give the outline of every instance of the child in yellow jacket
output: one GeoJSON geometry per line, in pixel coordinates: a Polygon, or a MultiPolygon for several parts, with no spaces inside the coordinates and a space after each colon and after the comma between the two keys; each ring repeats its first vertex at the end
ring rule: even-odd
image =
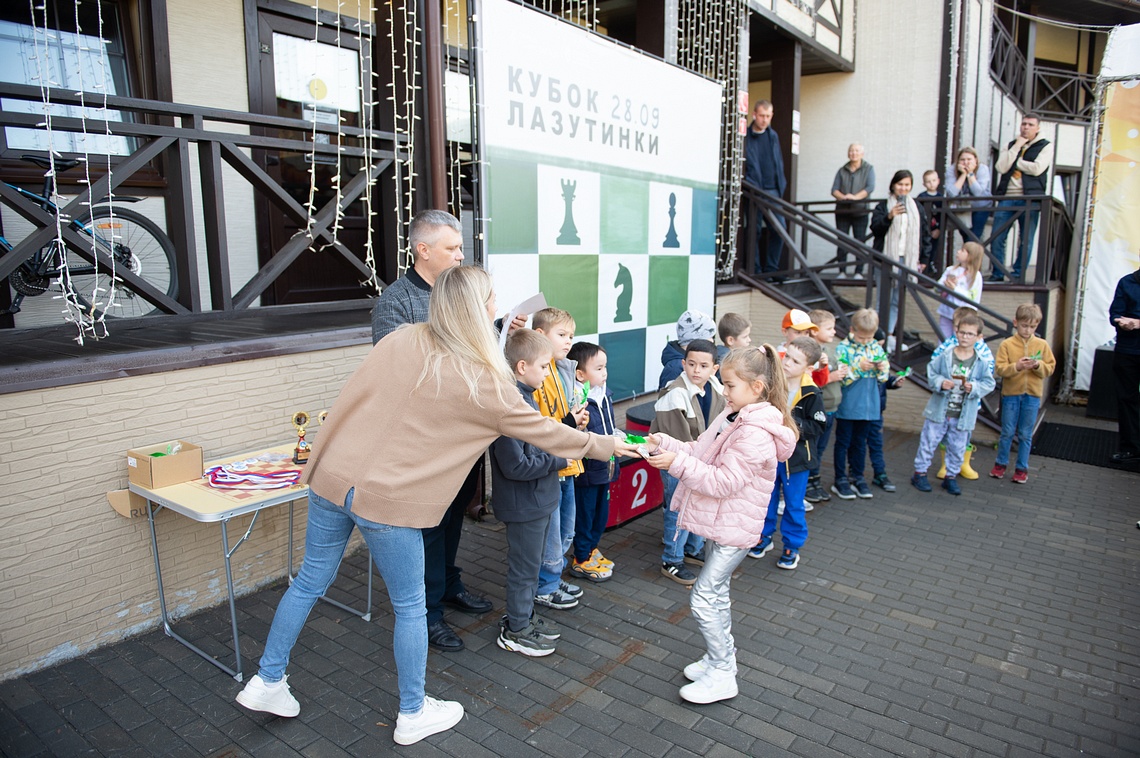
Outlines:
{"type": "Polygon", "coordinates": [[[1002,429],[995,464],[989,475],[995,478],[1003,478],[1008,466],[1013,438],[1016,432],[1019,447],[1015,469],[1012,479],[1013,483],[1027,483],[1032,436],[1043,394],[1044,379],[1052,374],[1056,366],[1055,358],[1047,342],[1034,334],[1042,319],[1040,307],[1032,303],[1019,305],[1015,313],[1014,323],[1016,334],[1006,339],[999,348],[995,361],[995,373],[1002,378],[1002,429]]]}

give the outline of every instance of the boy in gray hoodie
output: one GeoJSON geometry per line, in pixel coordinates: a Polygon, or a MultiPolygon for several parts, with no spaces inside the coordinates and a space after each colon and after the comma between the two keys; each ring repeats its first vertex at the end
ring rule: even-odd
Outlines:
{"type": "MultiPolygon", "coordinates": [[[[534,615],[535,598],[550,515],[559,507],[561,493],[558,471],[568,465],[565,459],[551,455],[532,445],[512,438],[500,437],[491,446],[492,500],[495,516],[505,524],[508,545],[506,599],[507,613],[501,618],[497,645],[503,649],[534,657],[546,656],[554,652],[558,632],[553,623],[534,615]]],[[[552,348],[551,341],[538,332],[526,328],[517,330],[506,340],[505,353],[520,392],[528,404],[538,410],[533,396],[551,370],[552,348]]]]}

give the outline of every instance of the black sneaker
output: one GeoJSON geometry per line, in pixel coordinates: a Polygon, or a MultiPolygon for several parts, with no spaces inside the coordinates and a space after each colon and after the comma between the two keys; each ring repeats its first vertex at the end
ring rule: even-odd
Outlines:
{"type": "Polygon", "coordinates": [[[864,480],[860,480],[853,483],[857,496],[863,499],[869,499],[873,498],[873,493],[871,490],[869,485],[864,480]]]}
{"type": "Polygon", "coordinates": [[[703,566],[705,562],[705,549],[703,546],[701,550],[694,554],[686,552],[684,555],[683,562],[687,564],[703,566]]]}
{"type": "Polygon", "coordinates": [[[809,484],[805,492],[804,499],[807,503],[818,503],[830,499],[829,495],[824,491],[820,485],[813,482],[809,484]]]}
{"type": "Polygon", "coordinates": [[[500,648],[532,657],[542,657],[554,653],[556,647],[554,642],[540,635],[536,625],[532,623],[519,632],[512,632],[506,624],[501,624],[497,644],[500,648]]]}
{"type": "Polygon", "coordinates": [[[691,586],[696,582],[697,576],[687,569],[683,562],[674,564],[662,563],[661,570],[661,574],[685,586],[691,586]]]}
{"type": "Polygon", "coordinates": [[[832,490],[840,499],[847,500],[854,500],[859,496],[849,482],[844,480],[839,480],[832,486],[832,490]]]}
{"type": "Polygon", "coordinates": [[[897,488],[895,484],[891,482],[891,481],[885,473],[877,474],[873,477],[873,484],[878,486],[886,492],[896,492],[897,488]]]}

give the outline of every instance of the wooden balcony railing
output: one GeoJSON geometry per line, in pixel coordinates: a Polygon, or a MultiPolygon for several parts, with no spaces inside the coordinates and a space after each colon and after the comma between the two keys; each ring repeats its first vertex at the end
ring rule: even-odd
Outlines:
{"type": "MultiPolygon", "coordinates": [[[[274,136],[280,133],[311,135],[315,126],[309,121],[157,101],[111,96],[106,98],[108,108],[123,112],[125,120],[106,122],[56,116],[51,119],[54,130],[96,133],[132,138],[133,152],[116,163],[112,173],[93,182],[60,210],[67,217],[82,216],[89,198],[97,200],[112,193],[142,169],[161,159],[165,167],[167,184],[167,231],[175,245],[178,280],[186,283],[175,300],[154,289],[140,288],[136,292],[163,313],[180,314],[204,311],[199,289],[191,163],[188,145],[196,143],[211,310],[241,310],[257,304],[263,294],[309,246],[320,245],[336,252],[366,280],[374,274],[357,253],[347,248],[336,236],[337,200],[331,200],[309,220],[309,211],[248,154],[247,150],[275,150],[308,153],[315,150],[317,160],[364,159],[366,149],[360,146],[364,130],[335,124],[316,124],[316,131],[325,138],[314,141],[274,136]],[[238,244],[249,245],[251,240],[227,240],[221,163],[229,165],[261,197],[302,228],[265,259],[256,273],[235,293],[230,288],[228,251],[238,244]]],[[[53,217],[48,217],[39,206],[13,192],[4,193],[4,204],[35,226],[32,232],[0,259],[0,283],[57,234],[53,217]]],[[[338,198],[341,212],[359,199],[368,184],[376,182],[405,150],[405,141],[390,132],[370,131],[369,171],[361,171],[344,183],[338,198]]],[[[0,97],[7,101],[43,102],[39,87],[0,83],[0,97]]],[[[39,114],[0,110],[0,127],[36,127],[43,118],[39,114]]],[[[80,97],[72,93],[52,92],[53,104],[81,105],[80,97]]],[[[65,232],[64,243],[84,255],[83,240],[65,232]]],[[[102,102],[103,95],[86,94],[86,103],[102,102]]]]}

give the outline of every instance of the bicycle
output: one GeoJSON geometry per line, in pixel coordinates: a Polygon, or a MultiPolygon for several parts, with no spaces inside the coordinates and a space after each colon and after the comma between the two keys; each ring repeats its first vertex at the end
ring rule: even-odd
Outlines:
{"type": "MultiPolygon", "coordinates": [[[[171,298],[177,298],[179,288],[173,243],[155,223],[138,212],[116,205],[121,202],[137,202],[139,198],[116,196],[113,213],[106,197],[92,205],[90,213],[66,222],[70,228],[92,239],[93,248],[113,262],[117,270],[128,270],[171,298]]],[[[21,264],[8,276],[7,283],[16,294],[9,308],[0,311],[0,315],[19,314],[24,298],[39,296],[51,291],[53,283],[59,282],[56,291],[63,292],[64,261],[77,302],[89,312],[95,313],[90,297],[98,283],[101,288],[102,302],[114,302],[115,306],[103,312],[107,317],[122,318],[145,316],[158,310],[151,303],[134,291],[126,281],[112,274],[111,266],[95,266],[85,258],[70,250],[58,239],[54,239],[21,264]]],[[[55,176],[47,175],[41,195],[7,182],[7,186],[36,203],[47,212],[58,216],[61,208],[51,199],[55,194],[55,176]]],[[[25,155],[21,159],[47,170],[51,167],[50,161],[44,157],[25,155]]],[[[77,159],[56,159],[56,171],[66,171],[80,164],[77,159]]],[[[0,235],[0,258],[15,247],[0,235]]]]}

